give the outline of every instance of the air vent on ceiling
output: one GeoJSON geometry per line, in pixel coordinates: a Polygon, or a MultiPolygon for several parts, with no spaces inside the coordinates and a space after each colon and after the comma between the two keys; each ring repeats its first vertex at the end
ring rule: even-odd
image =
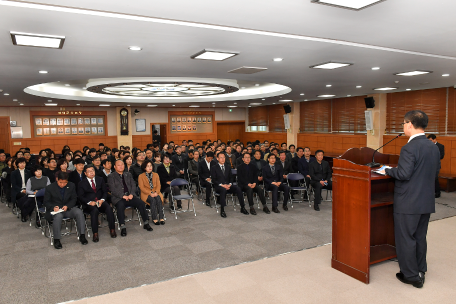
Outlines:
{"type": "Polygon", "coordinates": [[[245,66],[241,67],[227,72],[229,73],[246,74],[252,74],[260,72],[267,70],[267,68],[253,67],[246,67],[245,66]]]}

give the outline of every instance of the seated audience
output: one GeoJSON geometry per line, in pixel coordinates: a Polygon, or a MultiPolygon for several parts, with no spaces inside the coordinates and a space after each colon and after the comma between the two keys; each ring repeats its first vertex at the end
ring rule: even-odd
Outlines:
{"type": "Polygon", "coordinates": [[[150,160],[145,160],[141,165],[144,172],[138,178],[138,185],[140,189],[141,193],[141,200],[145,202],[145,204],[149,206],[151,211],[151,219],[155,225],[165,225],[163,207],[163,196],[160,191],[161,188],[160,179],[157,173],[154,173],[152,163],[150,160]]]}
{"type": "MultiPolygon", "coordinates": [[[[198,185],[198,171],[199,157],[199,153],[198,151],[194,151],[193,154],[193,158],[188,161],[188,168],[189,178],[192,183],[196,185],[198,185]]],[[[197,191],[200,191],[200,189],[197,189],[197,191]]]]}
{"type": "Polygon", "coordinates": [[[289,187],[283,181],[283,172],[282,166],[276,163],[276,158],[275,154],[271,153],[268,156],[268,164],[263,167],[263,177],[266,191],[272,191],[272,211],[275,213],[281,213],[278,209],[278,191],[282,191],[284,199],[283,204],[283,210],[288,211],[287,203],[289,196],[289,187]]]}
{"type": "Polygon", "coordinates": [[[125,226],[125,211],[126,207],[130,207],[137,208],[139,211],[143,220],[144,224],[143,228],[149,231],[154,230],[149,226],[148,216],[145,205],[136,195],[136,185],[130,173],[125,172],[124,164],[122,160],[116,160],[114,167],[115,172],[111,173],[108,177],[108,184],[111,191],[111,203],[116,207],[117,211],[118,220],[121,230],[121,236],[126,236],[127,232],[125,226]]]}
{"type": "MultiPolygon", "coordinates": [[[[251,157],[247,152],[243,157],[244,163],[237,167],[237,182],[240,189],[246,194],[249,204],[250,208],[250,212],[252,215],[256,215],[253,199],[253,193],[256,192],[263,206],[263,211],[269,215],[270,212],[266,204],[263,188],[262,190],[258,185],[258,170],[255,165],[250,163],[251,157]]],[[[254,153],[260,154],[259,150],[254,153]]]]}
{"type": "Polygon", "coordinates": [[[309,167],[310,183],[314,189],[315,193],[314,206],[314,210],[320,211],[319,205],[321,202],[321,189],[324,188],[332,191],[332,183],[331,179],[332,173],[328,162],[323,159],[324,154],[323,150],[317,150],[315,154],[316,161],[309,163],[309,167]]]}
{"type": "Polygon", "coordinates": [[[198,172],[199,182],[201,187],[205,187],[206,191],[206,206],[210,206],[210,200],[212,188],[211,181],[211,170],[212,166],[216,164],[213,160],[215,154],[211,151],[207,151],[205,159],[198,163],[198,172]]]}
{"type": "Polygon", "coordinates": [[[310,148],[306,147],[304,149],[304,156],[299,159],[298,164],[298,171],[305,177],[305,181],[308,188],[310,184],[310,172],[309,167],[310,169],[310,163],[316,161],[315,157],[312,157],[310,148]]]}
{"type": "Polygon", "coordinates": [[[230,166],[225,164],[225,153],[219,153],[217,157],[218,163],[212,166],[210,171],[211,175],[212,182],[214,186],[214,190],[219,194],[219,202],[221,206],[221,217],[225,218],[227,217],[224,208],[226,205],[226,197],[227,193],[229,193],[237,195],[239,202],[241,206],[241,213],[248,215],[249,213],[245,208],[244,198],[241,189],[237,186],[232,184],[232,179],[233,179],[230,166]]]}
{"type": "Polygon", "coordinates": [[[176,170],[177,177],[185,178],[184,177],[184,168],[185,170],[184,162],[188,161],[187,160],[185,156],[183,155],[181,146],[177,146],[175,150],[175,154],[172,157],[171,161],[174,166],[176,170]]]}
{"type": "Polygon", "coordinates": [[[84,166],[84,171],[85,177],[78,185],[77,192],[79,200],[81,203],[85,213],[90,214],[91,222],[91,226],[93,234],[93,242],[99,242],[98,227],[98,217],[100,212],[106,214],[111,237],[114,238],[117,236],[115,229],[115,221],[113,211],[107,200],[107,188],[105,183],[101,177],[95,175],[95,170],[93,164],[84,166]]]}
{"type": "Polygon", "coordinates": [[[57,168],[57,161],[53,158],[49,158],[48,163],[48,168],[43,171],[43,174],[48,177],[51,183],[55,182],[56,178],[57,168]]]}
{"type": "Polygon", "coordinates": [[[75,185],[68,181],[68,173],[64,172],[59,172],[56,182],[52,183],[46,187],[44,199],[44,203],[46,208],[46,219],[51,222],[53,227],[54,247],[56,249],[61,249],[62,247],[60,240],[61,236],[61,226],[63,218],[72,218],[76,220],[80,243],[84,245],[88,243],[85,237],[85,220],[83,212],[76,205],[77,197],[75,185]],[[60,212],[53,215],[50,212],[60,212]]]}
{"type": "MultiPolygon", "coordinates": [[[[158,167],[157,174],[159,175],[161,188],[160,191],[165,194],[165,198],[172,192],[173,195],[180,195],[180,190],[178,186],[172,187],[172,191],[170,185],[172,180],[178,177],[177,174],[176,169],[174,165],[170,163],[170,159],[167,155],[163,155],[163,164],[158,167]]],[[[177,210],[182,210],[182,205],[180,199],[177,202],[177,210]]],[[[170,209],[174,208],[170,199],[169,204],[170,209]]]]}
{"type": "MultiPolygon", "coordinates": [[[[11,201],[13,205],[13,208],[15,208],[17,204],[17,201],[26,195],[26,184],[31,175],[30,171],[27,169],[25,169],[26,164],[26,160],[22,157],[23,158],[17,158],[15,162],[17,169],[11,172],[11,201]]],[[[25,216],[21,220],[25,222],[25,216]]],[[[26,214],[23,215],[26,216],[26,214]]]]}
{"type": "Polygon", "coordinates": [[[162,159],[162,154],[160,152],[156,152],[154,156],[153,168],[153,172],[157,173],[158,167],[163,164],[162,163],[161,161],[162,159]]]}

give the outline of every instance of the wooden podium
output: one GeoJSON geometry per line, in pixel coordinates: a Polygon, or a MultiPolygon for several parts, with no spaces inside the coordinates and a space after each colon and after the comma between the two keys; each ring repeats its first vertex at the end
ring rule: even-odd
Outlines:
{"type": "MultiPolygon", "coordinates": [[[[334,158],[333,169],[333,184],[332,259],[331,263],[332,267],[350,276],[367,284],[369,283],[369,269],[370,265],[396,257],[394,233],[393,212],[394,179],[374,173],[372,168],[364,165],[372,161],[374,150],[370,148],[353,148],[348,150],[338,158],[334,158]]],[[[393,166],[398,164],[399,155],[389,155],[376,152],[375,157],[376,162],[393,166]]]]}

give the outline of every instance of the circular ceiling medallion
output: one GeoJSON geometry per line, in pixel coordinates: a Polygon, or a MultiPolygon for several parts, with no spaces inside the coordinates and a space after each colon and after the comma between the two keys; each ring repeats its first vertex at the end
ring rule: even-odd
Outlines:
{"type": "Polygon", "coordinates": [[[152,83],[138,82],[131,82],[129,83],[113,83],[88,87],[87,90],[94,93],[112,95],[136,97],[190,97],[216,95],[233,93],[239,90],[237,87],[228,85],[209,83],[175,82],[177,83],[156,82],[152,83]]]}

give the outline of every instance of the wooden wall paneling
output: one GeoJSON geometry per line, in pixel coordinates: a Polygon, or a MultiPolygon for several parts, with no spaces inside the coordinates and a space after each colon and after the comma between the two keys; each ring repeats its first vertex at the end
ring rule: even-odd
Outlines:
{"type": "Polygon", "coordinates": [[[152,143],[152,135],[132,135],[132,141],[133,147],[136,147],[142,150],[146,149],[147,145],[152,143]]]}
{"type": "Polygon", "coordinates": [[[6,116],[4,117],[0,117],[0,149],[4,149],[6,153],[11,153],[10,142],[10,118],[6,116]]]}

